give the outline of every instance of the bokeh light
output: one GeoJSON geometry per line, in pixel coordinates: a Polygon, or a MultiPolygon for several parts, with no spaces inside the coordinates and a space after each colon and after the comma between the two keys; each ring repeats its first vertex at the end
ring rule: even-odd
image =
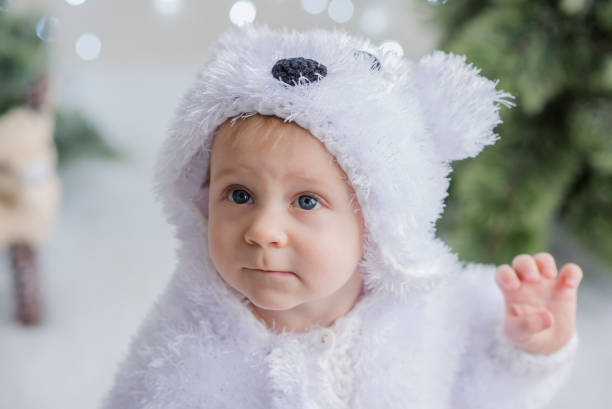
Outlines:
{"type": "Polygon", "coordinates": [[[182,5],[182,0],[153,0],[153,6],[157,12],[163,15],[170,15],[175,14],[181,9],[182,5]]]}
{"type": "Polygon", "coordinates": [[[360,22],[361,29],[368,35],[373,36],[381,35],[388,29],[390,22],[389,14],[387,9],[379,5],[373,5],[367,7],[361,15],[360,22]]]}
{"type": "Polygon", "coordinates": [[[399,56],[403,56],[404,55],[404,51],[402,46],[397,41],[393,40],[388,40],[381,43],[380,48],[384,50],[385,52],[388,51],[398,54],[399,56]]]}
{"type": "Polygon", "coordinates": [[[231,22],[237,26],[241,26],[245,24],[253,22],[256,16],[256,7],[252,2],[248,1],[238,1],[233,4],[230,10],[229,15],[231,22]]]}
{"type": "Polygon", "coordinates": [[[87,1],[88,0],[66,0],[66,3],[70,4],[68,5],[76,6],[81,5],[87,1]]]}
{"type": "Polygon", "coordinates": [[[61,23],[57,17],[45,16],[40,18],[36,26],[36,33],[37,37],[44,41],[49,42],[54,42],[57,38],[61,27],[61,23]]]}
{"type": "Polygon", "coordinates": [[[301,0],[301,5],[303,9],[307,12],[311,14],[319,14],[323,12],[327,9],[328,4],[328,0],[301,0]]]}
{"type": "Polygon", "coordinates": [[[328,13],[330,17],[334,22],[339,23],[343,23],[349,21],[353,15],[354,10],[354,6],[350,0],[332,0],[328,7],[328,13]]]}
{"type": "Polygon", "coordinates": [[[75,50],[77,54],[81,59],[90,61],[91,60],[95,60],[99,56],[101,49],[101,40],[94,34],[88,33],[80,36],[77,40],[75,46],[75,50]]]}
{"type": "Polygon", "coordinates": [[[559,7],[565,14],[572,15],[582,12],[587,4],[587,0],[561,0],[559,3],[559,7]]]}

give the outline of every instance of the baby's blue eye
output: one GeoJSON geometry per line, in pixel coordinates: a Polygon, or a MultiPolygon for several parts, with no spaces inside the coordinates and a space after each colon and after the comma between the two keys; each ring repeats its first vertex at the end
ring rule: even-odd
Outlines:
{"type": "MultiPolygon", "coordinates": [[[[237,204],[252,203],[252,199],[249,193],[243,189],[233,189],[228,192],[228,198],[231,197],[229,200],[237,204]]],[[[299,207],[305,210],[312,210],[316,208],[321,206],[319,202],[315,197],[308,195],[300,195],[297,200],[299,207]]]]}
{"type": "Polygon", "coordinates": [[[316,199],[311,196],[306,195],[302,195],[297,199],[301,207],[305,210],[311,210],[316,207],[315,206],[319,204],[317,199],[316,199]]]}
{"type": "Polygon", "coordinates": [[[249,193],[242,189],[235,189],[231,191],[231,196],[235,203],[239,204],[243,204],[247,202],[250,198],[250,197],[249,193]]]}

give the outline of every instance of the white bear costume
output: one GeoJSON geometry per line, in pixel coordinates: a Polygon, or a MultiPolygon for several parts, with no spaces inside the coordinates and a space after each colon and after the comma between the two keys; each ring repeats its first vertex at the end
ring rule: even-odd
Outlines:
{"type": "Polygon", "coordinates": [[[142,325],[102,407],[106,409],[299,409],[379,409],[526,409],[543,407],[568,377],[577,345],[577,335],[555,355],[532,355],[516,348],[503,336],[504,300],[494,281],[495,265],[463,264],[435,234],[434,224],[442,212],[451,161],[474,156],[497,138],[492,129],[499,123],[498,105],[509,105],[510,95],[495,89],[497,83],[486,79],[462,57],[437,51],[414,62],[341,31],[312,30],[300,32],[248,25],[226,31],[212,48],[210,59],[183,100],[158,162],[155,186],[179,241],[176,270],[166,289],[142,325]],[[221,280],[208,256],[206,210],[209,192],[203,184],[208,166],[211,139],[216,128],[228,118],[255,113],[276,116],[303,126],[324,144],[348,176],[360,204],[366,227],[365,255],[360,265],[364,278],[364,293],[352,310],[328,328],[316,328],[306,333],[273,333],[249,311],[245,298],[221,280]],[[297,82],[271,73],[282,59],[296,63],[284,68],[313,69],[309,76],[301,72],[297,82]]]}

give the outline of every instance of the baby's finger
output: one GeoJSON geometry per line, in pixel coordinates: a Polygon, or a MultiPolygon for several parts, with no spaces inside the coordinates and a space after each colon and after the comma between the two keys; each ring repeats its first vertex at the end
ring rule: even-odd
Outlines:
{"type": "Polygon", "coordinates": [[[515,257],[512,262],[512,266],[518,275],[521,280],[533,283],[536,283],[540,281],[540,273],[536,264],[534,260],[530,255],[526,254],[522,254],[515,257]]]}
{"type": "Polygon", "coordinates": [[[558,286],[565,289],[577,289],[583,277],[583,273],[581,268],[577,264],[573,263],[569,263],[564,265],[559,274],[558,286]]]}
{"type": "Polygon", "coordinates": [[[554,258],[551,254],[545,252],[541,252],[534,255],[534,259],[539,270],[543,276],[547,278],[552,279],[556,278],[557,274],[557,269],[556,264],[554,258]]]}
{"type": "Polygon", "coordinates": [[[514,270],[508,264],[504,264],[497,267],[495,275],[495,278],[498,285],[503,291],[512,291],[517,290],[520,286],[520,281],[514,270]]]}
{"type": "Polygon", "coordinates": [[[516,342],[524,342],[532,336],[551,327],[553,323],[553,315],[546,311],[539,312],[518,316],[508,316],[507,318],[505,330],[507,336],[516,342]]]}

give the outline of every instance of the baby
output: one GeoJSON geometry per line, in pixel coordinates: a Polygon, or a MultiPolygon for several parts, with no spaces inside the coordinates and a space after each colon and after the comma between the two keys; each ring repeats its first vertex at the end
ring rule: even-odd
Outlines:
{"type": "Polygon", "coordinates": [[[442,211],[451,161],[474,156],[486,145],[495,143],[499,104],[509,106],[509,95],[498,90],[462,57],[435,52],[414,63],[340,31],[313,30],[301,33],[250,26],[225,32],[211,52],[211,58],[183,102],[158,162],[157,189],[179,241],[177,270],[141,328],[102,408],[403,408],[452,409],[543,408],[569,375],[577,345],[575,329],[576,295],[583,271],[571,262],[558,271],[551,254],[517,255],[510,265],[495,266],[463,263],[435,235],[434,226],[442,211]]]}

